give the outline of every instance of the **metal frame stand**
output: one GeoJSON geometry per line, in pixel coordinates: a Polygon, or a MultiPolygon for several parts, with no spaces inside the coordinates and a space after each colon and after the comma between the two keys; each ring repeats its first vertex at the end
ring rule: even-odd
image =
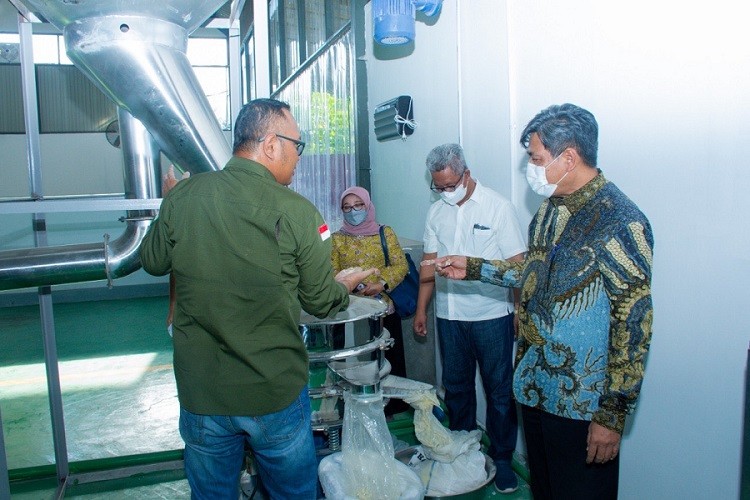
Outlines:
{"type": "MultiPolygon", "coordinates": [[[[18,29],[20,40],[21,71],[30,195],[34,206],[29,208],[26,203],[6,205],[2,213],[31,213],[35,247],[47,247],[47,237],[45,213],[40,210],[69,212],[114,209],[140,210],[158,208],[161,199],[121,200],[82,200],[66,202],[44,200],[42,185],[38,99],[32,44],[32,24],[38,21],[20,1],[10,0],[18,11],[18,29]]],[[[183,460],[173,460],[169,462],[130,466],[107,470],[71,475],[66,438],[58,355],[56,347],[56,338],[51,286],[40,286],[37,291],[40,311],[46,373],[57,481],[57,486],[54,498],[64,498],[67,485],[121,478],[155,471],[176,469],[184,467],[183,460]]],[[[240,60],[239,31],[231,19],[228,31],[230,50],[230,73],[233,93],[232,108],[233,118],[239,110],[240,74],[238,67],[240,60]]],[[[10,479],[1,417],[0,419],[0,500],[10,499],[10,479]]]]}
{"type": "MultiPolygon", "coordinates": [[[[46,370],[58,486],[55,497],[61,499],[64,495],[69,469],[58,361],[51,290],[49,286],[38,287],[38,294],[42,328],[45,363],[46,370]]],[[[27,142],[27,152],[30,190],[32,199],[43,199],[42,187],[37,99],[37,91],[32,44],[32,26],[29,20],[20,15],[18,19],[25,122],[27,142]]],[[[47,246],[46,222],[44,213],[36,213],[32,215],[35,247],[47,246]]]]}

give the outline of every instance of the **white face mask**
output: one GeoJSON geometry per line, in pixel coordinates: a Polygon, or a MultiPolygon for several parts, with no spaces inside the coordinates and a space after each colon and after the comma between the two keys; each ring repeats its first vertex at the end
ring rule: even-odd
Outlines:
{"type": "Polygon", "coordinates": [[[467,188],[462,184],[458,186],[451,192],[444,191],[440,193],[440,197],[447,203],[451,205],[455,205],[459,202],[465,197],[467,192],[467,188]]]}
{"type": "Polygon", "coordinates": [[[545,166],[543,167],[535,165],[530,161],[527,163],[526,176],[528,182],[532,190],[536,193],[547,198],[553,195],[557,188],[560,181],[561,181],[567,176],[569,172],[566,172],[558,182],[554,184],[548,182],[546,175],[547,168],[553,164],[561,155],[561,153],[545,166]]]}

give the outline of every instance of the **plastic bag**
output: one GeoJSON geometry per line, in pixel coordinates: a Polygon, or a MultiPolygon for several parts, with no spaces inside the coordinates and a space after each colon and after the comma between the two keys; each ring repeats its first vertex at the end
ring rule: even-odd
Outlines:
{"type": "Polygon", "coordinates": [[[417,438],[423,445],[424,451],[428,458],[447,463],[453,461],[458,456],[471,450],[473,446],[481,439],[481,430],[467,431],[451,431],[443,426],[432,413],[433,406],[440,406],[434,390],[418,392],[404,400],[415,408],[414,421],[415,434],[417,438]]]}
{"type": "Polygon", "coordinates": [[[488,476],[485,466],[485,456],[480,446],[481,431],[451,431],[443,426],[433,414],[432,408],[440,404],[434,390],[417,392],[405,400],[415,408],[414,421],[415,435],[422,444],[421,449],[412,457],[410,464],[418,474],[430,496],[441,496],[464,493],[474,490],[487,481],[488,476]]]}
{"type": "Polygon", "coordinates": [[[426,383],[390,374],[381,380],[381,387],[384,397],[391,398],[397,397],[404,400],[413,399],[418,399],[421,393],[429,392],[434,390],[434,386],[426,383]]]}
{"type": "Polygon", "coordinates": [[[486,468],[486,455],[480,451],[480,446],[478,442],[471,449],[458,456],[450,464],[430,459],[425,455],[423,447],[417,447],[408,464],[418,475],[428,496],[444,496],[461,494],[473,491],[487,482],[488,476],[486,468]]]}
{"type": "MultiPolygon", "coordinates": [[[[319,466],[319,477],[326,499],[333,500],[358,500],[347,491],[348,485],[344,479],[343,468],[343,454],[339,452],[330,455],[322,459],[319,466]]],[[[396,467],[399,483],[402,485],[399,500],[422,500],[424,497],[424,486],[415,472],[406,464],[400,462],[396,462],[396,467]]]]}
{"type": "Polygon", "coordinates": [[[348,490],[357,499],[372,499],[399,498],[401,488],[397,476],[393,444],[385,419],[382,392],[371,395],[354,395],[347,390],[344,394],[345,406],[342,439],[343,471],[349,486],[348,490]]]}
{"type": "Polygon", "coordinates": [[[382,391],[372,395],[355,395],[347,390],[344,394],[344,419],[342,433],[342,451],[337,457],[322,461],[319,467],[319,476],[327,498],[340,499],[358,499],[362,500],[375,499],[401,499],[418,500],[423,498],[423,487],[415,472],[395,459],[393,439],[388,429],[383,409],[384,405],[382,391]]]}

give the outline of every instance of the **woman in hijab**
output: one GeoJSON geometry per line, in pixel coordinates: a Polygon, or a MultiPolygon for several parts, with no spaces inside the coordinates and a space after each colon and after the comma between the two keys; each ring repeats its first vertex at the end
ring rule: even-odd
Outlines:
{"type": "MultiPolygon", "coordinates": [[[[350,267],[375,268],[380,269],[380,275],[371,275],[353,292],[358,295],[380,298],[388,304],[388,310],[384,322],[384,326],[395,341],[394,345],[384,353],[391,366],[391,374],[406,378],[406,368],[401,320],[386,292],[400,284],[408,273],[408,265],[395,233],[390,226],[384,226],[384,234],[389,254],[390,265],[386,267],[384,254],[381,243],[380,230],[381,225],[376,221],[375,208],[372,203],[368,191],[361,187],[350,187],[343,192],[340,198],[340,205],[343,213],[344,221],[342,228],[332,235],[332,261],[335,273],[350,267]]],[[[401,400],[394,399],[386,407],[386,415],[408,410],[410,406],[401,400]]]]}

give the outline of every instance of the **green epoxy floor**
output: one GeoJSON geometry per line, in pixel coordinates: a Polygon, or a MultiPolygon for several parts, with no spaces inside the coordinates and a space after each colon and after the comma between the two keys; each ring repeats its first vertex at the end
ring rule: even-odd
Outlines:
{"type": "MultiPolygon", "coordinates": [[[[172,368],[171,342],[165,328],[166,296],[134,299],[58,304],[53,305],[68,458],[74,469],[77,462],[98,461],[104,464],[119,457],[181,450],[183,444],[177,429],[179,410],[172,368]]],[[[7,458],[11,479],[41,476],[55,464],[44,358],[39,306],[0,308],[0,327],[4,348],[0,353],[0,397],[7,458]]],[[[164,484],[137,486],[131,492],[107,493],[101,498],[189,498],[189,489],[181,473],[176,478],[173,472],[164,484]],[[157,493],[157,489],[164,489],[164,495],[157,493]],[[144,488],[154,492],[144,493],[144,488]]],[[[50,485],[43,480],[25,484],[12,480],[12,498],[50,498],[56,486],[54,479],[50,485]]],[[[68,486],[66,497],[77,496],[76,490],[90,498],[91,485],[68,486]]],[[[134,486],[146,479],[133,480],[134,486]]]]}
{"type": "MultiPolygon", "coordinates": [[[[68,455],[73,475],[84,468],[108,468],[129,456],[142,457],[157,462],[178,459],[183,445],[177,427],[179,409],[173,377],[171,343],[165,328],[166,297],[145,298],[54,304],[54,315],[68,455]]],[[[10,471],[12,500],[52,499],[56,488],[54,457],[39,308],[35,306],[0,308],[0,332],[3,348],[0,352],[0,404],[8,465],[10,471]]],[[[131,477],[67,486],[65,498],[80,497],[90,499],[178,499],[191,497],[182,470],[154,472],[131,477]]],[[[415,444],[409,414],[402,414],[389,424],[395,436],[411,444],[415,444]]],[[[531,499],[528,485],[522,478],[519,490],[511,495],[497,494],[492,485],[471,498],[531,499]]]]}

